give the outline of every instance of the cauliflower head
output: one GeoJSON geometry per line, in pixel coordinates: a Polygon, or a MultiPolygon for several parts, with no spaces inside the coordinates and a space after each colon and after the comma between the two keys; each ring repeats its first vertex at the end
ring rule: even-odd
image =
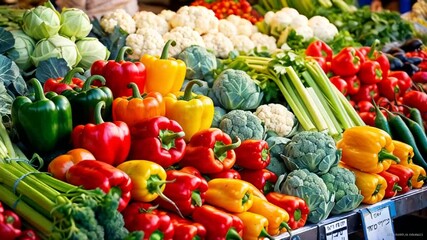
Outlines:
{"type": "Polygon", "coordinates": [[[264,124],[266,131],[274,131],[277,135],[282,137],[288,135],[291,131],[295,125],[296,121],[295,115],[284,106],[284,105],[276,103],[271,103],[269,104],[264,104],[259,106],[254,113],[264,124]]]}
{"type": "Polygon", "coordinates": [[[218,31],[222,33],[226,36],[229,37],[237,35],[237,27],[231,22],[225,19],[221,19],[219,20],[218,31]]]}
{"type": "Polygon", "coordinates": [[[128,33],[128,34],[135,33],[136,29],[136,24],[131,15],[128,13],[123,9],[117,9],[117,10],[109,12],[108,12],[101,17],[100,24],[104,31],[108,33],[112,33],[114,30],[114,26],[118,26],[128,33]]]}
{"type": "Polygon", "coordinates": [[[219,101],[220,104],[224,109],[229,110],[239,109],[242,110],[249,110],[256,109],[260,105],[263,95],[262,91],[259,87],[251,78],[245,71],[232,69],[226,69],[220,73],[213,83],[212,90],[214,94],[219,101]]]}
{"type": "Polygon", "coordinates": [[[182,6],[170,20],[169,22],[173,28],[180,27],[185,27],[183,26],[189,27],[196,31],[201,35],[209,32],[213,30],[218,28],[219,21],[214,12],[211,10],[201,6],[182,6]]]}
{"type": "Polygon", "coordinates": [[[336,26],[334,24],[330,23],[328,19],[326,17],[320,16],[312,16],[308,21],[308,26],[312,29],[314,37],[315,37],[323,41],[328,42],[332,41],[334,37],[338,34],[338,30],[336,26]]]}
{"type": "Polygon", "coordinates": [[[237,110],[233,110],[223,115],[219,123],[219,128],[226,133],[233,139],[237,137],[242,141],[249,139],[259,139],[259,140],[263,139],[264,131],[264,127],[263,127],[260,119],[254,115],[251,111],[237,110]]]}
{"type": "Polygon", "coordinates": [[[168,9],[164,9],[157,15],[165,19],[168,23],[168,25],[171,18],[172,20],[172,18],[176,13],[177,12],[168,9]]]}
{"type": "Polygon", "coordinates": [[[177,43],[176,44],[175,46],[170,46],[169,51],[169,55],[171,56],[175,56],[179,54],[182,50],[192,45],[198,45],[204,47],[205,47],[205,43],[204,43],[203,39],[198,32],[194,31],[192,28],[188,27],[177,27],[163,35],[163,38],[165,42],[169,40],[173,40],[177,43]]]}
{"type": "Polygon", "coordinates": [[[159,16],[152,12],[146,11],[140,11],[133,15],[133,18],[136,24],[136,28],[138,29],[143,28],[151,28],[157,31],[162,35],[169,31],[169,25],[167,21],[163,18],[159,16]]]}
{"type": "Polygon", "coordinates": [[[328,190],[335,193],[335,205],[332,210],[332,214],[338,214],[354,210],[356,208],[360,205],[363,199],[363,195],[361,195],[359,190],[355,183],[356,179],[354,173],[348,169],[338,166],[334,166],[325,174],[321,175],[321,177],[327,186],[328,190]]]}
{"type": "Polygon", "coordinates": [[[225,19],[228,21],[232,23],[236,26],[237,30],[237,34],[242,35],[251,36],[254,32],[255,29],[251,22],[248,20],[236,15],[230,15],[225,19]]]}
{"type": "Polygon", "coordinates": [[[341,150],[337,149],[333,138],[325,132],[311,131],[302,131],[295,134],[287,145],[283,157],[287,168],[291,170],[302,169],[306,169],[317,174],[324,174],[328,172],[331,167],[336,166],[341,158],[341,150]]]}
{"type": "Polygon", "coordinates": [[[254,43],[248,36],[244,35],[233,35],[235,36],[230,36],[229,38],[233,44],[234,45],[234,49],[240,52],[247,53],[248,53],[255,48],[255,44],[254,43]]]}
{"type": "Polygon", "coordinates": [[[204,42],[207,49],[212,51],[215,55],[217,57],[222,58],[224,59],[228,57],[229,52],[233,51],[234,50],[234,46],[231,40],[221,32],[210,32],[208,33],[203,35],[202,37],[204,42]]]}
{"type": "Polygon", "coordinates": [[[289,173],[282,185],[280,192],[284,194],[296,196],[304,199],[308,206],[310,210],[307,220],[312,223],[317,223],[327,218],[331,212],[335,204],[334,200],[335,196],[334,193],[329,191],[326,185],[322,179],[316,174],[311,172],[306,169],[300,169],[298,170],[294,170],[289,173]]]}
{"type": "Polygon", "coordinates": [[[140,59],[142,55],[147,54],[156,56],[160,56],[165,43],[161,34],[154,29],[150,28],[139,28],[135,34],[129,34],[126,39],[126,45],[132,48],[133,52],[129,57],[132,59],[136,60],[140,59]]]}
{"type": "Polygon", "coordinates": [[[267,35],[259,32],[258,32],[251,35],[250,38],[254,43],[256,48],[266,48],[269,52],[273,52],[277,50],[276,39],[272,36],[267,35]]]}

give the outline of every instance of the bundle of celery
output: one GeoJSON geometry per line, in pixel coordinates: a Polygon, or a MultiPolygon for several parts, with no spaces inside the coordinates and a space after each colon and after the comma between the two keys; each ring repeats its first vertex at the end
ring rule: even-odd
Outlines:
{"type": "Polygon", "coordinates": [[[238,56],[231,62],[226,65],[233,68],[237,67],[248,72],[258,83],[261,88],[265,90],[270,80],[274,83],[282,94],[287,103],[294,113],[304,130],[309,130],[326,131],[335,138],[339,138],[344,129],[365,124],[345,97],[333,85],[322,69],[316,61],[308,59],[291,51],[286,51],[275,54],[271,57],[245,56],[238,56]]]}
{"type": "Polygon", "coordinates": [[[22,154],[17,154],[18,150],[11,142],[2,122],[0,120],[0,201],[4,203],[10,207],[44,238],[55,239],[142,239],[143,232],[134,232],[130,234],[125,227],[122,215],[117,210],[120,195],[112,192],[105,194],[100,189],[92,190],[86,190],[56,179],[45,173],[39,171],[30,165],[30,161],[22,154]]]}

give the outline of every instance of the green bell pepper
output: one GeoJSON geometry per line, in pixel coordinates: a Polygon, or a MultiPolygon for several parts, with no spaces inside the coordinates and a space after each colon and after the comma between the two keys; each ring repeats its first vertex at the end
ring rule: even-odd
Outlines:
{"type": "Polygon", "coordinates": [[[98,102],[105,101],[105,108],[102,109],[101,115],[104,120],[108,121],[112,119],[112,108],[113,96],[112,92],[108,87],[104,86],[96,87],[92,86],[93,81],[96,80],[100,81],[103,86],[105,83],[105,78],[100,75],[91,75],[85,82],[82,89],[65,90],[60,94],[67,98],[70,102],[72,107],[73,122],[74,126],[90,123],[95,123],[95,108],[98,102]]]}
{"type": "Polygon", "coordinates": [[[12,121],[17,131],[19,137],[26,146],[36,152],[45,153],[52,151],[60,144],[68,143],[70,140],[71,132],[73,127],[72,122],[72,112],[70,103],[66,97],[59,95],[49,97],[45,97],[41,83],[36,78],[32,78],[29,82],[34,88],[34,100],[32,100],[26,96],[19,96],[13,101],[11,113],[12,117],[12,121]]]}

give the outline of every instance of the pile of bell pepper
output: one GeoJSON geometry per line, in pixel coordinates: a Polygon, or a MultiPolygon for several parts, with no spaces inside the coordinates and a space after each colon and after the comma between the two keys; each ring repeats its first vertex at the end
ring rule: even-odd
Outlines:
{"type": "Polygon", "coordinates": [[[5,209],[0,201],[0,233],[1,239],[6,240],[36,240],[40,239],[33,230],[24,228],[21,219],[17,213],[10,209],[5,209]]]}

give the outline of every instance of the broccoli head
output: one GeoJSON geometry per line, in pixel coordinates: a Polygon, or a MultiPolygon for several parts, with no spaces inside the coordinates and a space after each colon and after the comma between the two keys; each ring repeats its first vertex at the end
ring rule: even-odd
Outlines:
{"type": "Polygon", "coordinates": [[[310,172],[306,169],[298,169],[300,170],[295,170],[289,173],[281,187],[281,193],[296,196],[302,198],[307,204],[310,210],[307,220],[312,223],[317,223],[327,218],[334,206],[334,193],[329,191],[326,185],[323,180],[319,176],[314,173],[310,172]]]}
{"type": "Polygon", "coordinates": [[[332,210],[332,214],[338,214],[346,212],[353,210],[359,206],[363,199],[363,197],[360,193],[360,191],[354,182],[356,181],[355,176],[350,170],[338,166],[334,166],[327,173],[322,175],[321,177],[325,183],[329,191],[335,192],[335,200],[336,204],[332,210]]]}
{"type": "Polygon", "coordinates": [[[337,165],[341,157],[341,150],[337,149],[333,138],[325,132],[311,131],[301,131],[294,135],[289,143],[286,145],[285,150],[282,156],[285,162],[286,167],[290,170],[302,169],[306,169],[319,175],[328,172],[331,167],[337,165]]]}
{"type": "Polygon", "coordinates": [[[244,110],[252,110],[257,108],[260,104],[263,97],[263,93],[259,87],[245,71],[232,69],[231,68],[225,70],[220,73],[213,83],[212,90],[214,94],[223,108],[227,110],[233,110],[237,109],[244,110]]]}
{"type": "Polygon", "coordinates": [[[253,114],[253,113],[249,111],[239,110],[232,110],[224,115],[219,123],[219,128],[226,133],[233,139],[237,137],[242,141],[249,139],[263,139],[264,132],[264,128],[260,119],[253,114]]]}

